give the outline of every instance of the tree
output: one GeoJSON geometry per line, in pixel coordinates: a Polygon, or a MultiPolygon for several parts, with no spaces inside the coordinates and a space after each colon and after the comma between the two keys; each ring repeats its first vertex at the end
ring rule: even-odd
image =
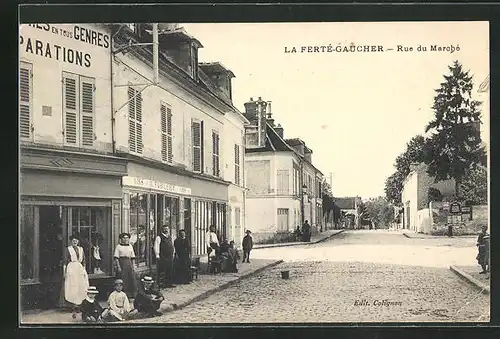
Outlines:
{"type": "Polygon", "coordinates": [[[456,180],[455,190],[457,198],[463,198],[460,191],[463,178],[468,171],[476,168],[478,164],[486,165],[486,152],[482,146],[478,127],[481,122],[480,101],[472,100],[473,78],[469,71],[465,72],[459,62],[455,61],[452,66],[448,66],[450,74],[444,76],[445,81],[440,84],[440,88],[435,90],[436,94],[432,108],[434,112],[434,118],[426,127],[426,132],[432,131],[433,135],[429,139],[427,145],[427,154],[428,174],[434,177],[436,182],[452,178],[456,180]]]}
{"type": "Polygon", "coordinates": [[[429,154],[428,150],[427,139],[420,135],[417,135],[410,140],[407,144],[404,152],[396,158],[395,164],[396,172],[387,178],[385,184],[385,192],[387,201],[398,206],[401,204],[401,192],[403,188],[403,183],[410,171],[411,164],[425,162],[429,154]]]}
{"type": "Polygon", "coordinates": [[[428,193],[427,202],[433,202],[442,201],[443,197],[439,189],[433,188],[435,187],[431,187],[428,189],[428,193]]]}
{"type": "Polygon", "coordinates": [[[365,202],[366,209],[368,214],[370,218],[375,224],[379,228],[388,228],[394,220],[395,216],[393,207],[386,198],[382,197],[376,197],[378,198],[373,198],[365,202]]]}
{"type": "Polygon", "coordinates": [[[468,171],[467,171],[461,182],[461,190],[463,199],[467,204],[474,205],[480,205],[488,203],[488,177],[487,168],[482,166],[478,166],[473,169],[468,171]]]}

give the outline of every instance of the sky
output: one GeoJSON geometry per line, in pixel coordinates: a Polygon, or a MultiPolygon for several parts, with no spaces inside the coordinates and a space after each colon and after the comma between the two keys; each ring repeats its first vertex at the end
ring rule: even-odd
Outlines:
{"type": "MultiPolygon", "coordinates": [[[[413,136],[424,133],[425,126],[433,118],[432,105],[435,92],[453,61],[458,59],[474,77],[474,92],[489,73],[489,27],[487,22],[390,22],[384,23],[254,23],[181,24],[188,33],[198,39],[204,46],[199,52],[199,62],[220,62],[235,74],[233,81],[233,102],[238,109],[244,112],[244,104],[251,97],[272,102],[273,118],[283,126],[285,138],[301,138],[313,151],[312,162],[328,178],[332,172],[332,189],[335,196],[358,196],[366,198],[384,195],[385,179],[394,172],[394,159],[405,150],[406,144],[413,136]],[[301,46],[348,46],[352,45],[382,45],[385,52],[326,53],[301,53],[301,46]],[[430,51],[430,45],[459,46],[460,51],[430,51]],[[413,51],[397,52],[397,45],[413,47],[413,51]],[[427,51],[416,51],[419,45],[427,47],[427,51]],[[298,53],[285,53],[285,47],[290,52],[294,46],[298,53]]],[[[483,107],[483,126],[489,126],[489,107],[483,107]]],[[[488,94],[474,94],[480,100],[486,101],[488,94]]]]}

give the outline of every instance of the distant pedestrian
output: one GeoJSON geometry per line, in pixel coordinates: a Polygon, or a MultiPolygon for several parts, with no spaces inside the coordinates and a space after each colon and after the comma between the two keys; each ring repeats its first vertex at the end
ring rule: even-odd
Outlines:
{"type": "Polygon", "coordinates": [[[134,250],[132,246],[129,242],[130,238],[130,233],[121,233],[119,236],[120,243],[115,248],[114,256],[117,272],[117,277],[122,279],[124,283],[124,291],[127,295],[130,298],[134,297],[137,290],[137,286],[135,272],[135,262],[136,258],[134,250]]]}
{"type": "Polygon", "coordinates": [[[174,273],[175,271],[176,282],[182,284],[187,284],[191,282],[190,273],[190,266],[191,261],[190,254],[190,247],[189,242],[186,237],[186,233],[185,230],[179,230],[179,237],[174,241],[175,253],[175,264],[176,262],[174,273]]]}
{"type": "Polygon", "coordinates": [[[174,272],[173,268],[174,250],[174,246],[170,234],[168,225],[163,225],[161,232],[155,239],[154,250],[156,256],[157,262],[157,268],[158,284],[160,288],[170,288],[175,287],[173,284],[173,278],[174,272]]]}
{"type": "Polygon", "coordinates": [[[301,233],[300,226],[296,226],[298,227],[296,228],[294,234],[296,238],[296,241],[300,241],[301,239],[301,233]]]}
{"type": "Polygon", "coordinates": [[[489,259],[490,243],[490,236],[487,231],[488,227],[484,225],[481,232],[478,237],[476,246],[478,247],[478,254],[476,258],[479,264],[482,268],[481,275],[490,271],[489,259]]]}
{"type": "Polygon", "coordinates": [[[250,253],[253,247],[253,241],[250,230],[247,230],[242,242],[243,252],[243,258],[242,262],[245,262],[250,263],[249,259],[250,253]]]}
{"type": "Polygon", "coordinates": [[[216,231],[215,226],[212,225],[206,235],[206,240],[207,252],[209,256],[210,256],[213,251],[215,251],[215,257],[218,257],[220,254],[220,246],[218,238],[216,231]]]}
{"type": "Polygon", "coordinates": [[[76,312],[78,307],[87,296],[87,290],[89,286],[89,282],[87,273],[85,269],[85,257],[83,248],[79,246],[79,239],[77,234],[70,236],[71,245],[67,247],[67,262],[63,269],[64,271],[64,290],[65,300],[72,304],[72,317],[76,319],[76,312]]]}
{"type": "Polygon", "coordinates": [[[302,227],[302,240],[305,242],[310,242],[311,238],[311,226],[308,221],[306,219],[302,227]]]}

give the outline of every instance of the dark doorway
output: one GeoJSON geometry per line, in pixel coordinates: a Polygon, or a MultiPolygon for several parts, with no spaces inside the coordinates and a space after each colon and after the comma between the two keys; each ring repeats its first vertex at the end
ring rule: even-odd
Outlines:
{"type": "Polygon", "coordinates": [[[61,207],[57,206],[39,206],[39,242],[40,246],[39,267],[39,272],[40,282],[47,288],[39,305],[43,308],[50,308],[54,307],[58,304],[60,295],[63,277],[63,251],[64,245],[63,234],[63,227],[61,217],[61,207]]]}
{"type": "Polygon", "coordinates": [[[40,279],[42,282],[55,281],[60,281],[62,278],[63,241],[63,230],[60,215],[60,206],[39,206],[39,233],[40,255],[40,260],[39,264],[40,270],[40,279]]]}

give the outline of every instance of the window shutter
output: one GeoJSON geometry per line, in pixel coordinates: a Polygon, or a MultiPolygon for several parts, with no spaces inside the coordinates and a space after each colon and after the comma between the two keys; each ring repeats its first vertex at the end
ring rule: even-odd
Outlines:
{"type": "Polygon", "coordinates": [[[202,171],[201,155],[202,157],[201,150],[201,123],[199,122],[193,121],[192,124],[192,133],[193,155],[193,171],[198,172],[202,171]]]}
{"type": "Polygon", "coordinates": [[[240,149],[238,144],[235,144],[234,147],[234,152],[235,160],[234,158],[235,164],[235,184],[240,185],[240,149]]]}
{"type": "Polygon", "coordinates": [[[77,146],[79,139],[79,106],[78,108],[79,101],[77,96],[79,92],[78,89],[79,82],[77,76],[73,74],[64,73],[63,86],[64,119],[65,135],[65,140],[66,144],[77,146]]]}
{"type": "Polygon", "coordinates": [[[136,122],[135,107],[136,109],[135,100],[135,91],[132,87],[128,87],[128,97],[129,103],[128,101],[129,121],[129,148],[130,152],[135,152],[137,151],[136,144],[136,122]]]}
{"type": "Polygon", "coordinates": [[[95,103],[95,80],[91,78],[80,77],[81,103],[81,124],[82,146],[93,146],[95,137],[94,127],[95,103]]]}
{"type": "Polygon", "coordinates": [[[137,95],[135,100],[136,112],[135,110],[137,123],[136,126],[136,134],[137,142],[136,140],[137,153],[138,153],[142,154],[143,150],[142,129],[142,94],[137,91],[135,91],[137,95]]]}
{"type": "Polygon", "coordinates": [[[165,105],[161,103],[161,151],[162,161],[167,162],[168,160],[168,152],[167,131],[167,110],[165,105]]]}
{"type": "Polygon", "coordinates": [[[32,91],[32,65],[21,61],[20,65],[19,84],[19,94],[20,96],[19,107],[20,137],[24,139],[29,139],[32,135],[31,131],[32,127],[32,115],[31,111],[32,91]]]}
{"type": "Polygon", "coordinates": [[[213,146],[212,144],[213,164],[213,175],[218,177],[220,175],[219,158],[219,135],[216,131],[212,131],[212,138],[213,146]]]}
{"type": "Polygon", "coordinates": [[[167,107],[167,161],[170,163],[174,162],[173,161],[173,146],[172,127],[172,112],[170,107],[167,107]]]}

